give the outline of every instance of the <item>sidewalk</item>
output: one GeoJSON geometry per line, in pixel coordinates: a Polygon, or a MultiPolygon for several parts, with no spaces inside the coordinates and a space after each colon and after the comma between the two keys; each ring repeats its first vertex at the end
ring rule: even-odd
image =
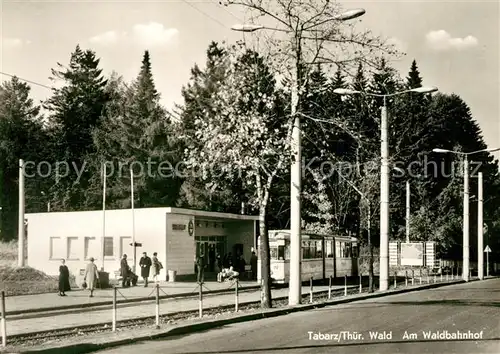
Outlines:
{"type": "MultiPolygon", "coordinates": [[[[67,292],[67,297],[59,297],[57,293],[50,293],[30,295],[10,296],[6,297],[6,311],[7,315],[20,311],[32,311],[38,309],[48,309],[60,307],[76,306],[85,304],[105,305],[113,300],[113,289],[95,290],[93,298],[89,298],[89,291],[77,289],[67,292]]],[[[160,297],[171,296],[185,297],[190,296],[197,296],[198,292],[198,285],[194,282],[180,282],[176,283],[160,282],[160,297]]],[[[148,298],[155,299],[155,291],[154,284],[151,284],[146,288],[140,285],[135,287],[125,288],[118,287],[119,293],[117,296],[117,301],[148,298]]],[[[216,282],[205,282],[203,291],[207,296],[212,292],[234,289],[234,284],[227,282],[220,283],[216,282]]],[[[259,284],[254,281],[239,281],[239,290],[259,289],[259,284]]]]}
{"type": "MultiPolygon", "coordinates": [[[[7,336],[41,331],[54,330],[77,326],[89,325],[108,322],[112,322],[112,310],[108,309],[106,310],[98,310],[75,314],[63,314],[46,317],[18,319],[14,318],[10,319],[7,315],[7,336]]],[[[164,315],[184,311],[197,311],[199,307],[199,303],[198,298],[178,298],[170,299],[160,300],[160,315],[164,315]]],[[[151,303],[141,304],[134,306],[128,306],[125,304],[117,306],[117,321],[138,318],[148,316],[154,316],[156,312],[155,302],[151,303]]],[[[234,305],[235,301],[235,293],[229,293],[203,298],[203,308],[207,309],[213,307],[228,305],[234,305]]],[[[260,300],[260,291],[252,291],[250,292],[244,292],[239,294],[239,303],[251,302],[260,300]]],[[[288,296],[288,288],[271,290],[273,298],[288,296]]],[[[328,286],[316,286],[313,292],[328,291],[328,286]]],[[[55,302],[60,303],[61,299],[66,299],[54,295],[52,301],[52,307],[55,302]]],[[[306,286],[302,287],[302,294],[309,294],[309,287],[306,286]]],[[[336,290],[343,289],[343,286],[332,286],[332,290],[336,290]]],[[[129,290],[129,289],[120,289],[120,291],[129,290]]]]}

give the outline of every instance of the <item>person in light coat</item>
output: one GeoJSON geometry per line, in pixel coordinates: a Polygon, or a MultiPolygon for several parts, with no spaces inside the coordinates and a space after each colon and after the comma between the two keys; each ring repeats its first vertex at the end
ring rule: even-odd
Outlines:
{"type": "Polygon", "coordinates": [[[156,284],[157,282],[158,284],[158,277],[160,273],[160,271],[163,267],[162,263],[158,260],[157,256],[157,252],[155,252],[153,253],[152,262],[153,278],[156,284]]]}
{"type": "Polygon", "coordinates": [[[94,263],[94,258],[92,257],[88,260],[91,261],[87,264],[84,276],[84,280],[87,284],[88,289],[90,290],[90,294],[89,297],[93,297],[93,293],[97,282],[99,279],[99,275],[97,267],[94,263]]]}

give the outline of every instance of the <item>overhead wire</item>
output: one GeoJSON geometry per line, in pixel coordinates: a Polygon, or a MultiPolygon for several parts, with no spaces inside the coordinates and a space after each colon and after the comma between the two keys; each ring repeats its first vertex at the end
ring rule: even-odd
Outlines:
{"type": "Polygon", "coordinates": [[[22,81],[29,83],[52,90],[56,89],[55,88],[30,80],[22,78],[18,76],[3,72],[0,71],[0,74],[3,75],[8,76],[12,78],[14,78],[14,77],[22,81]]]}

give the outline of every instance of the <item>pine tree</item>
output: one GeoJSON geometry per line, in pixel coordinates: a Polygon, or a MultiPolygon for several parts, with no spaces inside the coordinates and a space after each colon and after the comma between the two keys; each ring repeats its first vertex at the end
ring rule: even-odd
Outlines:
{"type": "Polygon", "coordinates": [[[30,87],[15,77],[0,86],[0,184],[1,228],[0,240],[7,240],[14,239],[17,235],[19,159],[24,159],[25,163],[30,162],[26,172],[30,177],[25,177],[26,201],[26,211],[43,211],[41,190],[46,187],[48,180],[37,175],[36,168],[31,165],[46,160],[47,137],[43,129],[43,125],[40,114],[40,107],[36,106],[30,96],[30,87]]]}
{"type": "Polygon", "coordinates": [[[149,52],[145,51],[143,58],[141,68],[136,80],[128,87],[124,89],[122,100],[126,105],[122,111],[117,111],[118,115],[109,117],[104,131],[99,134],[103,152],[109,157],[113,157],[115,174],[110,180],[110,191],[112,198],[119,207],[128,207],[130,203],[130,167],[134,172],[134,191],[135,207],[149,207],[171,205],[175,205],[180,186],[180,178],[173,173],[179,157],[175,152],[175,142],[169,116],[159,102],[160,96],[155,87],[152,71],[149,52]],[[119,170],[120,162],[123,167],[119,170]],[[112,151],[115,156],[110,156],[112,151]]]}
{"type": "Polygon", "coordinates": [[[418,70],[416,60],[413,60],[408,77],[407,78],[407,85],[408,89],[412,89],[422,87],[422,79],[418,70]]]}
{"type": "Polygon", "coordinates": [[[49,98],[45,104],[50,113],[48,118],[53,142],[53,159],[59,162],[63,161],[73,167],[70,174],[66,177],[59,178],[51,188],[52,204],[55,210],[76,210],[83,207],[92,171],[85,171],[88,164],[86,157],[96,151],[93,142],[93,130],[100,125],[101,121],[108,98],[105,91],[106,82],[99,67],[99,60],[92,50],[82,50],[78,45],[72,55],[68,68],[58,63],[58,70],[53,69],[52,73],[55,79],[61,80],[65,83],[62,88],[54,90],[54,94],[49,98]],[[81,176],[77,175],[74,171],[81,171],[81,176]]]}

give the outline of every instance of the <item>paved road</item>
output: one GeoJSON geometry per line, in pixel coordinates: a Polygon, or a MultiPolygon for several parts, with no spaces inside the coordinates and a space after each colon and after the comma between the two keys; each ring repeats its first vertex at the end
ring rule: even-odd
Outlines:
{"type": "Polygon", "coordinates": [[[106,354],[165,353],[174,354],[201,353],[357,353],[468,353],[500,353],[500,279],[491,279],[480,282],[461,284],[430,290],[391,296],[278,317],[233,325],[220,329],[159,341],[152,341],[101,352],[106,354]],[[476,340],[434,340],[424,339],[422,332],[448,331],[452,333],[459,331],[481,333],[482,339],[476,340]],[[309,340],[309,332],[337,335],[342,331],[359,332],[364,339],[352,340],[309,340]],[[369,331],[381,333],[392,334],[392,339],[370,339],[369,331]],[[406,332],[410,339],[403,339],[406,332]]]}

